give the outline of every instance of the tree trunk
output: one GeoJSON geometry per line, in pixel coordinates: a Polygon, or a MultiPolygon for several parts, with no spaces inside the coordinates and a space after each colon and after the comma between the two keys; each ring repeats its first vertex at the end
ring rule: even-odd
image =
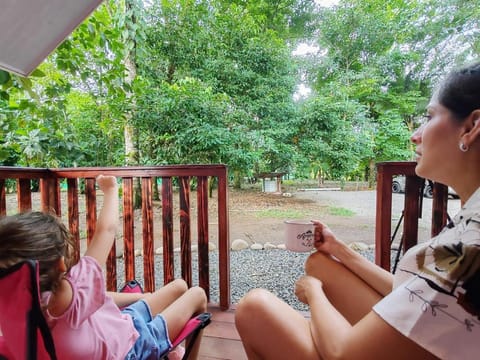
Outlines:
{"type": "Polygon", "coordinates": [[[152,184],[153,190],[153,200],[160,200],[160,195],[158,183],[158,178],[154,176],[152,184]]]}
{"type": "Polygon", "coordinates": [[[213,197],[213,191],[217,182],[217,178],[215,177],[209,177],[208,182],[209,199],[213,197]]]}
{"type": "Polygon", "coordinates": [[[368,185],[369,189],[373,189],[375,187],[376,177],[376,164],[374,159],[371,159],[369,163],[368,181],[368,185]]]}
{"type": "Polygon", "coordinates": [[[233,174],[233,188],[237,189],[241,189],[242,181],[242,173],[238,171],[234,171],[233,174]]]}
{"type": "MultiPolygon", "coordinates": [[[[133,93],[129,92],[126,95],[128,101],[131,105],[131,112],[125,114],[124,136],[125,146],[125,157],[126,165],[138,165],[138,149],[136,145],[136,133],[134,128],[131,123],[136,106],[136,102],[133,93]]],[[[136,76],[137,72],[135,60],[135,50],[136,46],[135,37],[135,33],[131,30],[133,27],[132,25],[128,32],[128,39],[124,39],[128,43],[133,41],[133,45],[130,51],[126,56],[125,60],[126,74],[125,82],[131,86],[136,76]]],[[[141,207],[141,187],[140,178],[135,179],[134,206],[137,209],[141,207]]],[[[136,19],[131,10],[135,5],[132,1],[127,0],[125,3],[125,7],[126,13],[133,14],[126,22],[127,29],[130,23],[135,25],[136,19]]]]}

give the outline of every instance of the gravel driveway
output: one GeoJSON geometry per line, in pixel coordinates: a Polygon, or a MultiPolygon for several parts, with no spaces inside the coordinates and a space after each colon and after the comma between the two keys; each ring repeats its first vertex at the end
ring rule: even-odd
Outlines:
{"type": "MultiPolygon", "coordinates": [[[[278,195],[268,194],[257,194],[257,204],[253,204],[256,198],[250,194],[247,204],[238,205],[239,199],[246,198],[246,194],[239,195],[233,192],[230,207],[230,228],[231,240],[242,239],[252,243],[259,243],[264,244],[268,242],[278,245],[284,243],[284,218],[280,217],[262,218],[257,217],[259,209],[278,209],[279,212],[289,210],[298,210],[310,214],[305,220],[316,219],[323,221],[330,227],[339,238],[348,243],[357,242],[363,242],[370,245],[374,244],[375,232],[376,200],[376,191],[341,191],[324,190],[320,191],[300,191],[292,192],[290,199],[278,195]],[[330,209],[350,210],[353,215],[331,214],[330,209]]],[[[423,198],[423,206],[422,217],[419,221],[419,240],[428,239],[430,235],[431,212],[432,200],[427,198],[423,198]]],[[[392,230],[397,223],[404,207],[404,194],[393,194],[392,201],[392,230]]],[[[449,204],[449,214],[453,215],[457,213],[460,208],[460,200],[450,199],[449,204]]]]}

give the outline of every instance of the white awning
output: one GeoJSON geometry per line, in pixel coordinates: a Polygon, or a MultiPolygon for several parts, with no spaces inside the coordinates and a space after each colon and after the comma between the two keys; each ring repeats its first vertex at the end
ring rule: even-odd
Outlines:
{"type": "Polygon", "coordinates": [[[102,0],[1,0],[0,11],[0,68],[22,76],[27,76],[81,23],[98,7],[102,0]]]}

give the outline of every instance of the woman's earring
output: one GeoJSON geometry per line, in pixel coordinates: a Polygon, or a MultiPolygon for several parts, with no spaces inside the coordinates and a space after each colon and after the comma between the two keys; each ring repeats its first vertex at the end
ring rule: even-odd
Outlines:
{"type": "Polygon", "coordinates": [[[467,152],[469,149],[467,145],[466,145],[462,142],[460,142],[459,145],[459,149],[463,152],[467,152]]]}

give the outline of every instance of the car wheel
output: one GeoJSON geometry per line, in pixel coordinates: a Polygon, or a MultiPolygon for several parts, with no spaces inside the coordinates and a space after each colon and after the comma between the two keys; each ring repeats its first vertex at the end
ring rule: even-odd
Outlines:
{"type": "Polygon", "coordinates": [[[433,189],[428,183],[425,187],[424,192],[424,196],[428,198],[432,198],[433,196],[433,189]]]}
{"type": "Polygon", "coordinates": [[[400,193],[401,191],[401,184],[400,186],[399,182],[395,181],[392,184],[392,192],[395,193],[400,193]]]}

